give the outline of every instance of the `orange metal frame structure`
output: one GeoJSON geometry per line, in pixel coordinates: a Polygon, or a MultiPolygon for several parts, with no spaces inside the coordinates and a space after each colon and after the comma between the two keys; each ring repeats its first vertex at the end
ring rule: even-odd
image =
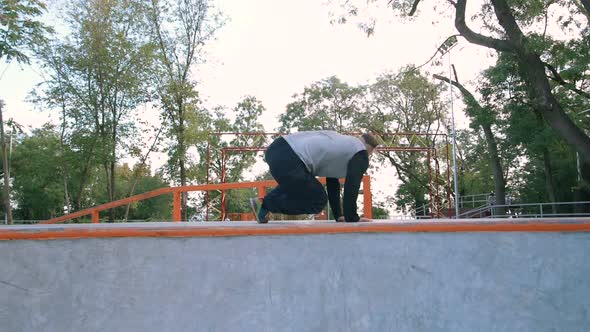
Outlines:
{"type": "MultiPolygon", "coordinates": [[[[259,198],[265,197],[267,187],[273,187],[278,184],[273,180],[253,182],[231,183],[225,183],[225,161],[227,153],[231,151],[263,151],[266,147],[226,147],[222,149],[222,171],[221,178],[222,184],[209,184],[210,153],[211,145],[208,139],[207,150],[207,184],[190,186],[161,188],[156,190],[122,199],[58,217],[41,222],[43,224],[50,224],[62,222],[89,215],[93,223],[98,223],[100,219],[100,212],[121,206],[166,194],[173,194],[173,208],[172,217],[173,221],[181,221],[181,196],[183,192],[198,191],[206,191],[206,220],[209,220],[209,192],[213,190],[222,191],[221,213],[223,221],[226,213],[225,203],[225,191],[233,189],[257,188],[259,198]]],[[[435,147],[378,147],[376,151],[403,151],[426,152],[428,161],[429,173],[429,189],[431,208],[431,216],[441,217],[441,206],[438,190],[433,194],[433,183],[431,168],[431,157],[435,162],[435,184],[439,184],[438,156],[435,147]]],[[[370,177],[366,176],[363,179],[363,189],[364,217],[372,219],[372,196],[370,186],[370,177]]],[[[276,133],[248,132],[244,133],[230,132],[216,132],[209,135],[276,136],[282,133],[276,133]]],[[[381,133],[381,136],[439,136],[447,138],[445,134],[411,133],[381,133]]],[[[447,145],[447,183],[450,184],[449,161],[449,153],[447,145]]],[[[449,212],[452,208],[450,201],[450,190],[447,191],[449,206],[449,212]]],[[[360,133],[346,133],[350,135],[360,135],[360,133]]],[[[325,184],[325,177],[319,180],[325,184]]]]}
{"type": "MultiPolygon", "coordinates": [[[[391,146],[380,146],[375,150],[383,152],[391,151],[393,152],[402,151],[426,153],[429,172],[429,181],[430,213],[431,217],[441,218],[443,209],[438,188],[440,185],[439,175],[440,173],[437,150],[433,147],[391,146]],[[434,162],[434,180],[432,177],[432,159],[434,162]]],[[[450,183],[450,164],[448,142],[448,138],[446,134],[400,132],[396,133],[378,133],[382,137],[407,137],[411,136],[426,137],[439,136],[444,138],[446,143],[447,185],[446,189],[448,206],[448,216],[452,213],[452,208],[450,183]]],[[[226,163],[227,155],[232,152],[257,152],[264,151],[266,147],[241,146],[243,147],[227,147],[221,148],[221,173],[220,177],[221,183],[225,183],[226,177],[226,163]]],[[[246,136],[262,136],[269,137],[278,136],[282,134],[277,132],[270,133],[264,132],[213,132],[208,135],[213,136],[235,135],[246,136]]],[[[209,137],[207,144],[207,156],[206,183],[209,184],[210,178],[211,146],[211,141],[209,137]]],[[[225,219],[227,213],[226,208],[226,198],[225,191],[221,190],[221,220],[225,219]]],[[[210,195],[208,191],[206,194],[206,218],[209,218],[210,195]]],[[[345,133],[348,135],[361,135],[361,133],[345,133]]]]}
{"type": "MultiPolygon", "coordinates": [[[[271,180],[265,181],[231,183],[211,184],[162,188],[115,201],[62,216],[40,222],[40,224],[54,224],[90,215],[93,223],[98,223],[100,219],[100,212],[121,206],[162,195],[169,194],[173,194],[173,204],[172,219],[177,222],[181,222],[181,193],[192,191],[228,190],[246,188],[257,188],[258,196],[262,197],[265,195],[267,187],[272,187],[277,185],[276,181],[271,180]]],[[[363,178],[364,202],[364,213],[367,218],[372,219],[372,198],[370,188],[370,177],[366,176],[363,178]]],[[[325,178],[319,180],[325,184],[325,178]]]]}

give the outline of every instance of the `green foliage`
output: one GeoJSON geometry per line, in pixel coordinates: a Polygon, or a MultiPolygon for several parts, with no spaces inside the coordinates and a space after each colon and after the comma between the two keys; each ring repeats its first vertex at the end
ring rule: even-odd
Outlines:
{"type": "MultiPolygon", "coordinates": [[[[302,94],[296,94],[284,113],[279,116],[281,124],[280,131],[327,130],[335,130],[341,132],[356,132],[368,130],[383,133],[403,133],[412,132],[445,134],[446,130],[444,123],[446,110],[440,99],[440,86],[429,81],[419,70],[409,66],[396,73],[385,73],[379,76],[374,83],[364,86],[351,86],[335,77],[316,82],[305,88],[302,94]]],[[[418,152],[385,152],[372,158],[375,166],[388,164],[394,167],[402,183],[396,195],[395,205],[406,211],[427,201],[429,179],[426,154],[418,152]]],[[[435,144],[431,139],[416,135],[405,136],[383,137],[388,146],[429,147],[435,144]]]]}
{"type": "MultiPolygon", "coordinates": [[[[202,51],[205,44],[214,38],[216,32],[223,24],[223,18],[220,12],[216,12],[210,0],[153,0],[150,5],[148,13],[151,37],[157,46],[158,73],[154,76],[157,94],[162,107],[163,120],[162,125],[167,129],[166,134],[169,139],[169,143],[166,149],[169,156],[166,172],[169,177],[182,185],[186,185],[189,175],[188,169],[194,166],[194,160],[191,160],[188,150],[191,143],[191,133],[189,122],[199,121],[207,117],[202,110],[196,88],[196,81],[191,78],[192,68],[202,60],[202,51]]],[[[186,211],[186,202],[183,198],[183,206],[186,211]]]]}
{"type": "Polygon", "coordinates": [[[41,128],[33,130],[31,136],[21,138],[15,146],[12,158],[12,174],[14,178],[13,187],[13,197],[16,202],[17,207],[14,211],[15,219],[36,220],[51,218],[63,213],[65,203],[64,198],[63,173],[60,160],[61,156],[60,150],[59,136],[53,127],[47,125],[41,128]]]}
{"type": "Polygon", "coordinates": [[[38,104],[60,112],[61,121],[60,140],[65,157],[73,163],[64,169],[65,182],[71,185],[69,195],[73,198],[72,207],[77,209],[97,201],[89,198],[87,187],[93,183],[91,177],[96,177],[100,168],[107,180],[102,184],[109,201],[119,198],[116,172],[118,160],[126,150],[132,150],[137,143],[136,123],[140,120],[133,118],[132,112],[149,98],[150,90],[149,79],[153,73],[154,45],[149,37],[146,20],[146,9],[141,1],[94,1],[78,0],[68,4],[68,17],[69,33],[38,51],[38,55],[45,70],[50,75],[33,97],[38,104]]]}
{"type": "MultiPolygon", "coordinates": [[[[75,210],[107,202],[127,194],[137,178],[134,192],[139,193],[167,186],[171,183],[241,181],[256,160],[254,152],[227,152],[222,164],[222,149],[228,147],[261,147],[270,143],[270,138],[250,136],[211,136],[211,132],[256,132],[264,130],[259,120],[266,108],[254,96],[246,96],[233,107],[205,108],[197,90],[198,84],[194,68],[204,60],[203,47],[214,38],[224,19],[209,0],[99,1],[77,0],[69,4],[67,23],[70,33],[45,44],[50,29],[38,22],[46,6],[39,0],[2,0],[0,4],[0,60],[28,63],[27,49],[36,51],[46,72],[47,79],[33,97],[43,109],[59,111],[61,121],[59,128],[45,126],[16,139],[11,162],[16,205],[15,216],[19,219],[43,219],[62,214],[64,209],[75,210]],[[140,104],[154,100],[161,109],[164,143],[169,159],[167,165],[154,176],[145,165],[132,168],[119,162],[121,157],[140,156],[136,124],[142,121],[132,113],[140,104]]],[[[574,190],[588,185],[577,181],[576,152],[546,125],[532,95],[526,65],[513,53],[501,52],[496,64],[482,73],[477,85],[481,98],[464,100],[471,129],[458,132],[460,195],[487,193],[494,187],[493,175],[485,139],[479,128],[488,124],[497,137],[509,192],[524,202],[551,200],[546,172],[556,185],[552,194],[558,200],[573,200],[574,190]]],[[[334,76],[313,83],[295,95],[280,118],[280,131],[313,130],[400,132],[447,133],[446,107],[439,97],[445,86],[431,82],[427,74],[409,65],[396,72],[383,72],[371,84],[353,86],[334,76]]],[[[580,14],[589,15],[579,1],[508,0],[510,10],[525,33],[527,51],[538,55],[545,64],[553,94],[566,113],[581,129],[590,130],[590,102],[590,47],[587,23],[580,14]],[[564,39],[552,35],[550,27],[562,27],[570,37],[564,39]]],[[[412,152],[381,153],[373,158],[374,166],[393,165],[401,182],[393,200],[398,208],[407,212],[429,203],[429,173],[425,154],[412,152]]],[[[414,15],[425,3],[411,0],[393,1],[334,0],[341,12],[333,14],[334,23],[345,23],[354,18],[363,31],[371,35],[377,27],[375,11],[388,10],[396,16],[414,15]]],[[[163,196],[131,205],[129,219],[169,219],[171,214],[171,197],[163,196]]],[[[483,25],[483,31],[496,38],[508,38],[497,20],[492,2],[484,2],[472,18],[483,25]]],[[[248,212],[247,199],[256,193],[252,190],[231,190],[226,194],[228,212],[248,212]]],[[[386,140],[387,145],[414,147],[436,146],[440,151],[447,146],[419,136],[406,137],[386,140]]],[[[195,215],[204,211],[203,196],[196,198],[195,215]]],[[[434,7],[455,10],[442,1],[433,1],[427,7],[434,7]]],[[[375,206],[374,218],[386,217],[387,211],[375,206]]],[[[113,217],[123,218],[125,208],[118,208],[113,217]]],[[[212,191],[211,198],[217,204],[221,194],[212,191]]],[[[446,165],[442,165],[441,174],[446,174],[446,165]]]]}
{"type": "Polygon", "coordinates": [[[494,182],[490,158],[481,158],[487,155],[486,142],[480,130],[472,130],[458,131],[457,144],[460,152],[459,169],[459,190],[460,196],[478,195],[479,194],[488,193],[494,189],[494,182]]]}
{"type": "MultiPolygon", "coordinates": [[[[65,195],[65,179],[69,188],[77,188],[80,184],[82,175],[72,171],[77,169],[76,164],[83,161],[74,150],[76,146],[69,146],[64,150],[60,142],[60,133],[52,125],[46,125],[41,128],[33,130],[30,135],[20,137],[15,144],[12,158],[13,190],[16,203],[15,219],[32,220],[42,220],[58,216],[68,211],[72,211],[71,207],[66,206],[65,195]],[[69,177],[65,177],[66,171],[70,172],[69,177]]],[[[140,175],[136,188],[136,192],[141,193],[169,186],[159,175],[151,175],[147,167],[132,170],[125,164],[116,168],[118,192],[124,192],[129,187],[134,174],[140,175]]],[[[129,219],[155,219],[166,220],[171,218],[171,198],[169,194],[133,204],[130,210],[129,219]]],[[[81,205],[77,209],[105,203],[110,201],[103,189],[106,185],[105,173],[94,170],[87,175],[84,197],[80,199],[81,205]]],[[[119,219],[123,218],[124,208],[118,208],[115,217],[119,219]]],[[[76,201],[78,197],[72,197],[76,201]]]]}
{"type": "MultiPolygon", "coordinates": [[[[137,177],[137,183],[134,191],[138,193],[143,193],[168,186],[165,180],[158,174],[152,175],[148,166],[135,165],[132,170],[126,163],[121,166],[119,166],[117,171],[118,177],[118,183],[120,187],[117,191],[120,192],[124,191],[131,186],[131,182],[137,177]]],[[[172,195],[168,194],[137,202],[131,205],[128,220],[156,220],[171,220],[172,216],[172,195]]],[[[123,218],[123,209],[119,208],[117,218],[123,218]]]]}
{"type": "Polygon", "coordinates": [[[373,219],[387,219],[389,218],[389,214],[387,210],[379,206],[373,206],[372,209],[372,215],[373,219]]]}
{"type": "Polygon", "coordinates": [[[47,41],[46,35],[52,32],[52,29],[41,23],[37,19],[46,9],[45,5],[42,1],[36,0],[2,0],[0,3],[0,60],[4,59],[7,62],[11,62],[13,59],[20,63],[30,63],[29,56],[24,52],[28,49],[33,49],[43,44],[47,41]]]}
{"type": "MultiPolygon", "coordinates": [[[[189,127],[189,131],[199,133],[190,144],[195,147],[198,157],[198,161],[191,165],[188,172],[189,178],[204,184],[208,179],[208,183],[237,182],[244,180],[244,174],[256,163],[256,155],[262,152],[250,151],[230,151],[222,152],[224,148],[253,147],[263,147],[269,144],[270,137],[243,135],[214,135],[210,133],[221,132],[230,133],[263,132],[263,127],[260,121],[260,117],[265,110],[263,104],[253,96],[244,96],[234,108],[229,109],[220,106],[209,112],[202,111],[200,121],[192,122],[189,127]],[[223,160],[222,155],[225,155],[225,164],[223,160]],[[230,113],[233,119],[229,118],[230,113]]],[[[253,190],[231,190],[226,193],[227,208],[229,212],[248,212],[248,198],[256,196],[253,190]]],[[[210,192],[210,199],[218,209],[220,192],[210,192]]],[[[198,207],[205,208],[204,197],[198,207]]],[[[211,218],[218,218],[217,214],[213,212],[211,218]]]]}
{"type": "Polygon", "coordinates": [[[304,89],[303,93],[297,94],[293,97],[295,100],[287,105],[286,112],[280,115],[279,120],[282,123],[279,132],[313,130],[333,130],[342,132],[358,130],[357,124],[353,122],[354,117],[362,111],[360,102],[364,91],[364,87],[351,87],[346,83],[342,82],[337,77],[333,76],[312,84],[304,89]]]}
{"type": "MultiPolygon", "coordinates": [[[[446,134],[445,118],[446,110],[440,98],[440,86],[431,82],[418,70],[411,66],[407,66],[396,73],[385,73],[379,76],[373,84],[369,85],[366,103],[367,115],[363,118],[357,117],[359,122],[364,122],[366,127],[373,128],[378,132],[393,133],[413,133],[446,134]]],[[[374,157],[376,164],[387,162],[393,166],[402,184],[398,189],[395,196],[395,203],[402,211],[406,212],[421,206],[428,201],[429,186],[428,159],[424,153],[416,152],[387,152],[374,157]]],[[[435,139],[417,135],[405,136],[384,137],[387,145],[405,147],[430,147],[436,144],[435,139]]]]}
{"type": "MultiPolygon", "coordinates": [[[[575,164],[575,154],[564,142],[543,120],[542,116],[535,108],[529,97],[525,81],[514,56],[502,53],[498,58],[496,65],[485,70],[479,87],[486,107],[494,112],[497,134],[504,139],[499,144],[510,192],[524,202],[542,202],[550,200],[549,191],[554,190],[555,199],[564,201],[573,200],[573,188],[577,188],[575,164]],[[548,187],[545,172],[550,171],[553,182],[559,184],[552,189],[548,187]],[[548,162],[552,169],[546,170],[544,161],[548,162]]],[[[479,159],[480,153],[485,153],[483,146],[474,141],[475,145],[463,141],[466,156],[463,168],[471,171],[461,174],[462,183],[485,183],[491,174],[478,174],[473,171],[477,169],[483,170],[479,159]],[[474,158],[469,157],[473,154],[474,158]]],[[[555,84],[554,91],[562,105],[569,105],[568,110],[581,110],[588,103],[587,99],[567,87],[555,84]]],[[[550,51],[546,60],[556,64],[561,70],[561,64],[571,61],[565,59],[566,55],[562,53],[563,58],[550,56],[550,51]]],[[[579,80],[572,80],[576,86],[582,86],[583,79],[581,75],[579,80]]],[[[467,188],[468,193],[477,193],[477,190],[473,191],[467,188]]],[[[545,44],[554,42],[546,39],[545,44]]]]}

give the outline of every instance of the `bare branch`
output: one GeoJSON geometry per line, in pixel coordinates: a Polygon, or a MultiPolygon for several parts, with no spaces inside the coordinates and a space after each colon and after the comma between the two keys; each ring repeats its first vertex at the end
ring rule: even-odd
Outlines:
{"type": "Polygon", "coordinates": [[[526,39],[524,34],[518,25],[510,7],[505,0],[491,0],[497,18],[499,23],[505,31],[513,47],[517,48],[522,51],[522,49],[525,45],[526,39]]]}
{"type": "Polygon", "coordinates": [[[477,105],[480,105],[479,104],[473,95],[462,85],[456,81],[452,80],[449,80],[449,78],[436,74],[432,76],[436,79],[441,80],[445,82],[450,83],[454,86],[460,90],[463,95],[469,102],[473,102],[477,105]]]}
{"type": "Polygon", "coordinates": [[[546,35],[548,24],[548,7],[550,6],[547,6],[544,11],[544,28],[542,36],[544,42],[546,39],[546,35]]]}
{"type": "Polygon", "coordinates": [[[421,0],[414,0],[414,2],[410,11],[408,15],[409,16],[413,16],[415,13],[417,9],[418,5],[420,1],[421,0]]]}
{"type": "MultiPolygon", "coordinates": [[[[422,188],[426,189],[428,188],[428,184],[421,179],[421,178],[416,175],[416,173],[411,170],[410,167],[406,167],[397,162],[389,153],[381,153],[381,155],[382,155],[388,159],[396,169],[398,172],[398,174],[401,173],[400,170],[406,173],[410,179],[412,179],[416,181],[422,188]]],[[[403,183],[408,184],[409,180],[405,180],[400,175],[400,179],[403,183]]]]}
{"type": "Polygon", "coordinates": [[[568,82],[564,80],[556,69],[556,68],[551,65],[547,63],[543,62],[543,65],[552,73],[552,77],[551,75],[547,75],[548,78],[558,83],[562,86],[573,92],[574,92],[588,99],[590,99],[590,93],[587,92],[579,89],[572,83],[568,82]]]}
{"type": "Polygon", "coordinates": [[[451,65],[455,79],[456,82],[460,81],[458,79],[458,77],[457,72],[455,67],[454,64],[451,65]]]}
{"type": "Polygon", "coordinates": [[[456,5],[456,9],[455,26],[462,36],[468,40],[469,42],[497,50],[507,52],[512,52],[514,51],[510,43],[505,40],[497,39],[479,34],[470,29],[467,25],[465,19],[466,4],[467,0],[458,0],[456,5]]]}

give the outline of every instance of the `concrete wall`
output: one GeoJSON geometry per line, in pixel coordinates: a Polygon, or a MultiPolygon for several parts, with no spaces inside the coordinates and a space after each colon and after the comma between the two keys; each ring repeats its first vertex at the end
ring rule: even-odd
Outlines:
{"type": "Polygon", "coordinates": [[[40,241],[0,241],[0,331],[340,331],[590,331],[590,233],[394,233],[390,234],[355,234],[213,238],[130,238],[40,241]]]}

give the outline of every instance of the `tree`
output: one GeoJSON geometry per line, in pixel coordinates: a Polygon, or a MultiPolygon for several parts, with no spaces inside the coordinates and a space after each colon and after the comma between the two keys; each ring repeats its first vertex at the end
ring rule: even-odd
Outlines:
{"type": "Polygon", "coordinates": [[[15,212],[19,219],[28,220],[40,220],[52,218],[64,212],[64,188],[61,181],[62,168],[59,135],[55,128],[49,124],[33,130],[31,134],[18,140],[15,146],[13,155],[14,181],[14,198],[17,204],[15,212]]]}
{"type": "Polygon", "coordinates": [[[316,82],[305,88],[302,94],[297,94],[293,97],[295,100],[287,105],[287,111],[279,116],[279,120],[282,124],[278,131],[282,132],[292,130],[333,130],[341,132],[352,131],[358,131],[352,120],[355,114],[361,112],[360,103],[364,89],[363,87],[353,87],[342,81],[338,78],[333,76],[326,79],[316,82]]]}
{"type": "MultiPolygon", "coordinates": [[[[385,73],[379,76],[374,83],[364,86],[351,86],[335,77],[316,82],[305,88],[303,93],[294,95],[294,101],[288,104],[286,111],[279,117],[281,124],[279,130],[286,132],[293,130],[336,130],[342,132],[355,132],[370,130],[381,133],[397,133],[418,132],[432,134],[443,134],[446,130],[444,123],[444,105],[439,101],[440,88],[431,82],[415,68],[410,66],[395,73],[385,73]]],[[[413,152],[388,152],[376,157],[379,165],[386,161],[394,166],[403,184],[396,194],[396,204],[404,210],[424,205],[429,188],[428,160],[425,155],[413,152]]],[[[415,147],[435,147],[435,139],[425,139],[417,135],[410,135],[403,140],[394,140],[384,137],[389,145],[403,145],[415,147]]]]}
{"type": "MultiPolygon", "coordinates": [[[[260,121],[260,117],[265,110],[264,105],[253,96],[244,96],[233,109],[218,107],[211,111],[202,113],[203,117],[198,120],[189,123],[190,132],[196,134],[193,142],[198,154],[198,162],[190,168],[188,175],[200,182],[218,183],[223,182],[236,182],[244,180],[244,173],[254,165],[256,152],[226,152],[224,161],[222,154],[222,149],[228,147],[264,147],[268,142],[267,137],[250,135],[210,135],[210,133],[217,132],[241,133],[246,132],[263,132],[263,127],[260,121]],[[227,115],[232,113],[233,122],[227,115]]],[[[226,192],[227,212],[239,212],[248,210],[247,196],[252,197],[255,193],[250,189],[243,190],[233,190],[226,192]]],[[[220,192],[209,192],[210,204],[219,204],[220,192]]],[[[206,203],[204,198],[199,207],[206,209],[206,203]]],[[[213,213],[213,218],[222,217],[216,213],[213,213]]]]}
{"type": "MultiPolygon", "coordinates": [[[[204,45],[213,38],[216,32],[222,25],[221,15],[215,12],[209,0],[152,0],[149,15],[153,41],[158,45],[158,60],[162,75],[156,75],[160,101],[164,113],[162,125],[168,128],[167,135],[175,141],[169,148],[171,170],[182,186],[187,186],[187,154],[188,146],[186,141],[187,131],[187,119],[196,115],[198,100],[198,94],[195,90],[196,83],[191,76],[193,67],[202,60],[202,50],[204,45]]],[[[187,194],[182,194],[182,214],[187,220],[187,194]]]]}
{"type": "MultiPolygon", "coordinates": [[[[464,130],[458,130],[456,140],[458,153],[460,157],[460,163],[458,181],[459,192],[461,197],[473,196],[473,198],[490,192],[490,188],[494,188],[495,182],[491,158],[482,158],[482,155],[489,154],[488,145],[480,127],[475,129],[469,128],[464,130]]],[[[477,207],[475,204],[469,205],[464,204],[464,207],[477,207]]],[[[465,198],[464,202],[470,201],[465,198]]]]}
{"type": "MultiPolygon", "coordinates": [[[[72,137],[91,136],[84,141],[93,145],[85,147],[81,153],[89,153],[87,166],[93,154],[100,163],[107,179],[105,184],[108,197],[110,201],[117,199],[116,184],[116,166],[120,150],[129,147],[133,141],[136,120],[131,117],[131,111],[149,97],[147,84],[151,73],[154,46],[149,39],[145,17],[146,10],[140,1],[117,0],[113,1],[79,0],[70,4],[69,19],[70,35],[62,41],[57,41],[39,53],[45,68],[49,71],[51,76],[44,84],[44,94],[39,100],[61,109],[63,137],[66,129],[72,137]]],[[[81,182],[83,188],[86,181],[83,177],[81,182]]],[[[83,173],[88,174],[89,165],[83,173]]],[[[115,218],[111,210],[111,221],[115,218]]]]}
{"type": "MultiPolygon", "coordinates": [[[[525,80],[516,70],[517,62],[510,54],[499,55],[496,65],[488,69],[484,73],[480,91],[486,102],[498,110],[497,117],[503,118],[504,126],[503,131],[506,138],[503,144],[506,151],[511,151],[514,159],[525,157],[520,171],[528,181],[523,183],[523,176],[516,174],[512,181],[518,185],[519,196],[542,201],[556,202],[560,200],[572,200],[571,189],[579,193],[579,188],[575,188],[575,176],[573,171],[574,161],[570,161],[569,166],[563,161],[572,160],[573,154],[571,150],[564,147],[565,142],[544,122],[541,115],[530,100],[527,91],[525,80]],[[545,179],[544,183],[532,179],[528,174],[533,175],[540,179],[545,179]],[[557,174],[569,174],[570,178],[563,178],[557,174]],[[563,194],[565,188],[571,194],[563,194]],[[569,156],[563,152],[570,150],[569,156]],[[537,188],[533,183],[542,185],[537,188]],[[560,186],[554,185],[559,180],[560,186]]],[[[556,85],[553,90],[562,105],[572,109],[579,109],[584,103],[584,97],[567,87],[556,85]]],[[[557,212],[557,206],[553,204],[553,211],[557,212]]]]}
{"type": "Polygon", "coordinates": [[[471,126],[476,128],[480,127],[484,134],[488,149],[487,150],[491,163],[494,176],[494,188],[497,205],[505,205],[506,201],[506,184],[497,142],[496,138],[492,130],[492,126],[494,119],[494,115],[489,107],[483,107],[477,100],[472,93],[459,83],[455,72],[455,80],[450,80],[445,77],[438,75],[434,75],[434,78],[444,81],[453,85],[461,92],[466,106],[466,112],[472,119],[471,126]]]}
{"type": "MultiPolygon", "coordinates": [[[[152,175],[150,169],[150,165],[143,164],[139,163],[130,168],[127,164],[119,165],[117,173],[119,177],[118,181],[121,191],[132,186],[132,181],[138,193],[146,192],[168,186],[168,184],[162,176],[157,173],[152,175]]],[[[117,215],[126,220],[155,220],[170,220],[172,216],[172,199],[171,195],[163,195],[149,199],[137,202],[131,204],[128,211],[123,214],[117,215]]]]}
{"type": "MultiPolygon", "coordinates": [[[[501,53],[512,53],[517,60],[519,73],[525,78],[528,93],[537,110],[552,129],[569,144],[577,149],[587,163],[590,163],[590,139],[571,119],[553,92],[549,79],[546,74],[547,63],[543,61],[544,52],[534,41],[535,33],[525,34],[524,29],[533,30],[533,24],[545,16],[549,6],[555,4],[563,8],[560,2],[526,1],[509,2],[505,0],[491,0],[485,3],[478,14],[490,35],[479,34],[468,26],[465,16],[467,0],[450,0],[445,2],[454,6],[455,26],[461,36],[471,43],[489,48],[501,53]]],[[[389,6],[402,15],[412,16],[416,13],[420,0],[404,0],[402,1],[387,1],[389,6]]],[[[355,1],[343,0],[346,16],[353,16],[358,15],[359,11],[355,1]]],[[[362,26],[368,34],[374,32],[375,27],[374,22],[362,26]]],[[[569,18],[564,23],[575,21],[575,13],[569,13],[569,18]]],[[[577,7],[578,14],[585,9],[587,14],[587,1],[583,0],[584,9],[577,7]]],[[[347,19],[340,19],[341,23],[347,19]]]]}
{"type": "MultiPolygon", "coordinates": [[[[46,34],[52,31],[50,28],[37,21],[36,17],[42,14],[45,9],[45,5],[41,1],[35,0],[5,0],[0,3],[0,60],[10,62],[14,59],[19,63],[24,63],[28,64],[30,61],[28,56],[25,52],[30,49],[42,44],[46,41],[46,34]]],[[[0,137],[3,160],[4,182],[4,203],[6,211],[8,224],[12,224],[12,214],[10,202],[10,185],[9,180],[10,176],[8,163],[5,148],[4,125],[2,118],[3,101],[0,100],[0,137]]]]}
{"type": "Polygon", "coordinates": [[[30,60],[25,50],[34,48],[45,43],[47,39],[46,34],[52,32],[51,28],[39,22],[36,18],[42,14],[46,8],[44,2],[37,0],[4,0],[0,2],[0,59],[10,63],[13,59],[20,63],[24,63],[29,64],[30,60]]]}
{"type": "MultiPolygon", "coordinates": [[[[389,145],[394,146],[440,148],[437,137],[446,133],[445,117],[446,109],[440,99],[440,86],[429,81],[419,70],[412,66],[408,66],[395,73],[385,73],[379,76],[374,83],[368,86],[368,95],[363,109],[367,110],[364,116],[356,118],[355,122],[363,123],[363,127],[374,128],[377,132],[390,133],[423,133],[431,136],[416,135],[396,136],[386,140],[389,145]]],[[[429,160],[426,155],[414,152],[399,151],[383,153],[381,157],[388,161],[395,169],[402,184],[396,193],[396,205],[403,210],[419,208],[427,203],[427,195],[429,191],[429,160]]]]}

